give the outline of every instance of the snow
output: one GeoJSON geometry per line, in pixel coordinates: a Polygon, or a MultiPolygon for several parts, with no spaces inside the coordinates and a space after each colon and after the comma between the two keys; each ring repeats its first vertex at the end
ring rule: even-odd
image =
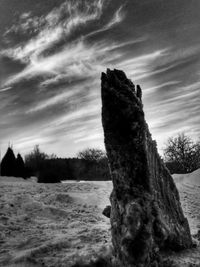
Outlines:
{"type": "Polygon", "coordinates": [[[193,234],[195,234],[199,229],[200,231],[200,169],[188,174],[174,174],[173,177],[179,192],[182,205],[185,215],[188,219],[192,235],[193,234]]]}
{"type": "Polygon", "coordinates": [[[51,267],[61,266],[70,266],[76,262],[76,260],[81,259],[86,261],[96,257],[100,254],[104,254],[109,248],[111,242],[110,233],[110,220],[102,215],[102,211],[105,206],[109,204],[109,195],[112,188],[111,182],[104,182],[80,183],[74,182],[62,184],[41,184],[16,178],[0,177],[0,266],[21,266],[19,267],[31,266],[29,263],[51,267]]]}
{"type": "Polygon", "coordinates": [[[199,186],[200,186],[200,169],[197,169],[197,170],[191,173],[187,174],[174,174],[173,177],[176,183],[178,184],[182,183],[190,185],[199,186]]]}
{"type": "MultiPolygon", "coordinates": [[[[86,262],[108,252],[111,244],[110,227],[110,220],[102,215],[102,211],[105,206],[109,204],[109,196],[112,189],[112,182],[108,181],[105,182],[69,181],[59,184],[40,184],[36,183],[35,179],[25,180],[21,178],[9,177],[0,177],[0,266],[5,267],[37,267],[41,266],[52,267],[70,267],[79,259],[86,262]]],[[[200,228],[200,169],[190,174],[178,175],[173,175],[176,184],[180,194],[180,198],[184,212],[189,221],[192,233],[196,233],[200,228]]],[[[194,266],[200,266],[200,247],[169,256],[177,261],[178,266],[184,267],[193,265],[194,266]]]]}

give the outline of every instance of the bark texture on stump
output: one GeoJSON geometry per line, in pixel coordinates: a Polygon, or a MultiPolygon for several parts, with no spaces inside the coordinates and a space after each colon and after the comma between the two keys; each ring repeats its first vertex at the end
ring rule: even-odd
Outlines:
{"type": "Polygon", "coordinates": [[[157,151],[156,142],[152,140],[144,115],[142,100],[142,91],[139,85],[136,86],[128,79],[123,71],[115,70],[112,71],[108,69],[106,74],[102,72],[102,122],[104,130],[105,142],[113,184],[113,190],[110,198],[111,202],[111,221],[112,241],[116,260],[120,267],[145,266],[153,266],[158,260],[159,251],[168,249],[176,251],[193,246],[189,227],[187,219],[184,217],[179,198],[179,194],[172,177],[161,159],[157,151]]]}

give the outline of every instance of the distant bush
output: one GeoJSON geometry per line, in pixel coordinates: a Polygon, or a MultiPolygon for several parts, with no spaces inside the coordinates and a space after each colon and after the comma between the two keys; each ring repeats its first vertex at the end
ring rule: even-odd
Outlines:
{"type": "Polygon", "coordinates": [[[38,178],[38,182],[41,183],[59,183],[61,182],[61,178],[60,180],[59,175],[54,169],[50,168],[50,169],[47,168],[42,170],[39,173],[38,178]]]}
{"type": "Polygon", "coordinates": [[[53,159],[45,159],[41,165],[39,170],[38,171],[38,182],[45,183],[56,183],[62,181],[60,180],[72,179],[71,171],[68,164],[66,159],[63,159],[55,158],[53,159]]]}

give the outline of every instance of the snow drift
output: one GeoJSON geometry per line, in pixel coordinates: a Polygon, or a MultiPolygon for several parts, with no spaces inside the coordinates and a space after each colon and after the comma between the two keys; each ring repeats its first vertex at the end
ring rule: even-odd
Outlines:
{"type": "MultiPolygon", "coordinates": [[[[7,267],[37,267],[41,266],[56,267],[71,267],[79,258],[86,262],[99,256],[106,253],[111,244],[110,225],[110,220],[102,215],[102,208],[109,204],[109,196],[112,189],[112,182],[73,182],[72,180],[70,184],[39,184],[16,178],[0,177],[0,266],[7,267]]],[[[184,175],[182,181],[178,183],[179,192],[182,205],[184,212],[188,219],[193,234],[200,230],[200,186],[189,183],[189,176],[193,180],[200,171],[198,170],[192,174],[184,175]]],[[[182,267],[190,266],[191,262],[195,266],[200,266],[200,249],[199,248],[179,254],[175,254],[170,256],[175,258],[178,265],[182,267]]],[[[174,175],[174,179],[179,176],[181,175],[174,175]]]]}
{"type": "Polygon", "coordinates": [[[188,174],[174,174],[173,176],[174,180],[178,186],[180,183],[184,183],[189,185],[193,185],[200,186],[200,169],[198,169],[193,172],[188,174]]]}

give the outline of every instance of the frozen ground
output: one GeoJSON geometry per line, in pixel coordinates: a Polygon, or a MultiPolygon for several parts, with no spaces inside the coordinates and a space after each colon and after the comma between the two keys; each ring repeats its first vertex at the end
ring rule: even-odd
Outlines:
{"type": "Polygon", "coordinates": [[[194,234],[199,230],[200,230],[200,168],[192,173],[183,175],[181,174],[177,174],[173,175],[176,184],[179,191],[183,210],[185,215],[188,219],[190,225],[191,233],[194,234]]]}
{"type": "MultiPolygon", "coordinates": [[[[112,182],[75,182],[71,181],[63,184],[38,184],[33,181],[28,182],[18,178],[14,178],[0,177],[0,266],[5,267],[38,267],[42,266],[51,267],[69,267],[79,259],[86,261],[100,254],[105,255],[109,249],[111,241],[110,238],[110,223],[108,219],[102,215],[102,211],[105,206],[109,204],[109,197],[112,187],[112,182]]],[[[188,217],[192,233],[196,233],[200,228],[200,169],[190,175],[173,175],[180,193],[182,205],[186,216],[188,217]]],[[[200,266],[200,248],[198,248],[170,255],[181,267],[192,266],[200,266]]]]}
{"type": "Polygon", "coordinates": [[[111,190],[111,182],[95,183],[77,183],[77,182],[62,184],[39,184],[32,182],[27,182],[22,179],[14,178],[0,178],[0,266],[4,267],[9,266],[27,267],[38,266],[59,267],[63,266],[68,267],[78,259],[87,260],[95,255],[105,253],[106,248],[110,242],[110,235],[109,231],[110,225],[108,219],[102,215],[102,210],[109,202],[108,198],[111,190]],[[29,265],[28,262],[37,263],[37,265],[29,265]],[[10,265],[18,262],[18,265],[10,265]]]}

